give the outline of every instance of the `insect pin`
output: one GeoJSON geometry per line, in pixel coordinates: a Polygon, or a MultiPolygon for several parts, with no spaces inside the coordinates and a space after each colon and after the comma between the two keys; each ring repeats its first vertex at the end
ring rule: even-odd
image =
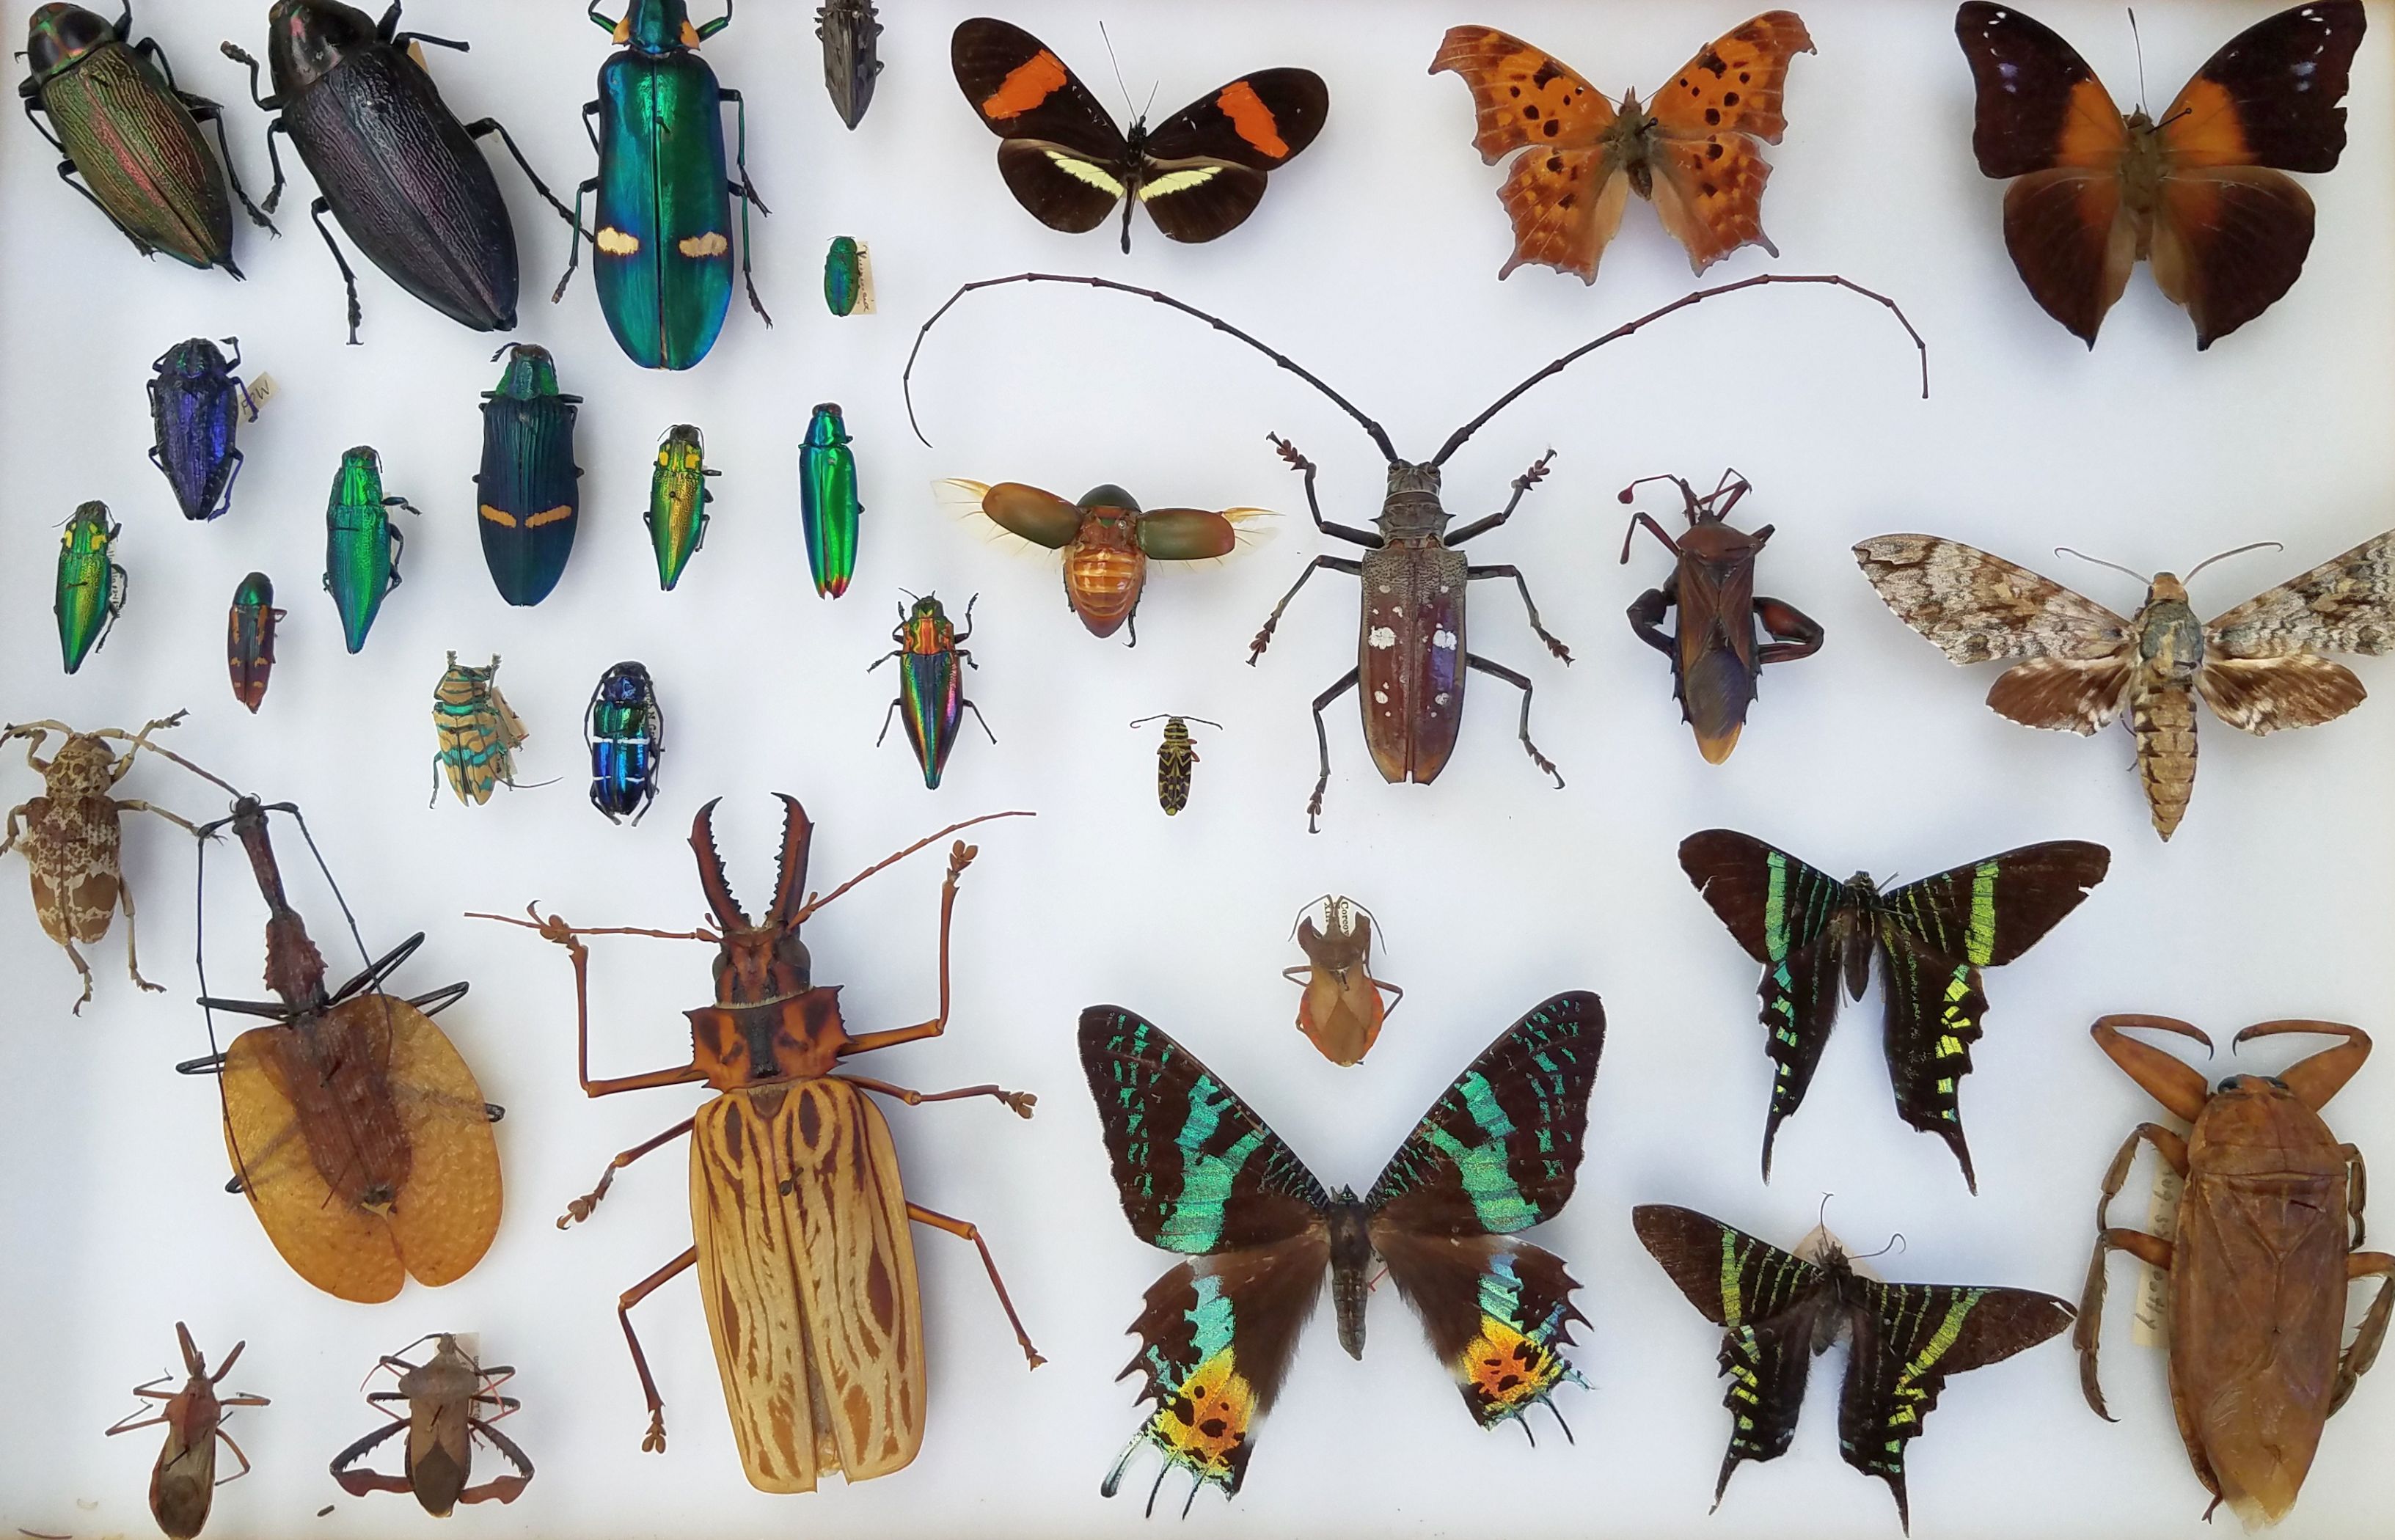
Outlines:
{"type": "Polygon", "coordinates": [[[496,1393],[516,1373],[510,1366],[482,1367],[453,1334],[442,1333],[421,1339],[434,1343],[435,1354],[421,1365],[398,1355],[384,1355],[372,1373],[390,1373],[398,1378],[397,1389],[370,1392],[366,1400],[378,1410],[402,1402],[406,1411],[352,1444],[331,1462],[331,1472],[346,1493],[358,1497],[378,1491],[412,1494],[429,1515],[445,1519],[460,1503],[512,1502],[533,1480],[534,1467],[523,1451],[494,1424],[520,1408],[518,1400],[496,1393]],[[404,1430],[406,1434],[403,1471],[397,1475],[352,1467],[376,1447],[404,1430]],[[472,1442],[480,1437],[513,1466],[514,1471],[471,1485],[472,1442]]]}
{"type": "Polygon", "coordinates": [[[1296,1025],[1329,1060],[1343,1067],[1358,1064],[1374,1046],[1384,1020],[1405,993],[1401,987],[1373,977],[1370,971],[1374,920],[1370,910],[1349,898],[1325,894],[1302,913],[1293,933],[1309,962],[1284,970],[1284,977],[1303,985],[1296,1025]],[[1317,929],[1311,911],[1318,905],[1324,922],[1317,929]],[[1383,1001],[1383,990],[1393,998],[1383,1001]]]}
{"type": "Polygon", "coordinates": [[[1629,607],[1628,619],[1634,634],[1671,660],[1675,695],[1707,763],[1720,764],[1729,757],[1742,731],[1762,665],[1808,657],[1820,648],[1823,628],[1792,605],[1753,593],[1754,565],[1774,529],[1768,524],[1750,533],[1728,525],[1728,514],[1752,488],[1736,471],[1727,469],[1713,492],[1700,498],[1688,482],[1675,476],[1646,477],[1623,489],[1619,499],[1627,506],[1646,481],[1669,480],[1682,493],[1689,529],[1676,540],[1644,510],[1632,515],[1621,558],[1627,564],[1635,533],[1643,525],[1674,556],[1676,566],[1661,586],[1646,591],[1629,607]],[[1680,613],[1673,634],[1661,627],[1674,607],[1680,613]],[[1757,647],[1757,627],[1773,638],[1757,647]]]}
{"type": "Polygon", "coordinates": [[[1055,283],[1126,295],[1165,307],[1232,337],[1312,386],[1363,429],[1387,462],[1384,494],[1372,530],[1326,520],[1316,494],[1317,467],[1283,437],[1267,435],[1290,467],[1303,476],[1308,512],[1323,536],[1364,548],[1360,558],[1318,555],[1303,570],[1250,642],[1250,665],[1260,660],[1290,602],[1317,572],[1329,571],[1359,579],[1356,665],[1312,700],[1319,756],[1318,775],[1306,805],[1309,832],[1317,832],[1331,770],[1323,713],[1350,691],[1356,691],[1364,739],[1379,772],[1386,782],[1429,783],[1444,770],[1459,738],[1468,675],[1476,671],[1515,688],[1522,697],[1516,737],[1535,766],[1562,786],[1561,773],[1532,741],[1528,731],[1533,685],[1528,677],[1469,651],[1465,620],[1469,586],[1480,580],[1514,582],[1533,633],[1557,659],[1569,663],[1570,650],[1544,627],[1521,571],[1512,564],[1474,565],[1459,547],[1510,520],[1528,491],[1545,476],[1552,450],[1512,480],[1512,497],[1499,509],[1452,531],[1442,500],[1443,465],[1482,428],[1532,388],[1589,354],[1707,299],[1766,284],[1797,283],[1837,287],[1886,308],[1920,351],[1924,396],[1928,390],[1926,347],[1895,302],[1834,274],[1766,274],[1691,293],[1584,343],[1526,377],[1454,431],[1436,453],[1422,463],[1401,459],[1385,429],[1314,373],[1232,323],[1164,293],[1098,277],[1027,272],[966,283],[923,323],[902,377],[912,421],[911,370],[930,330],[971,293],[1015,283],[1055,283]]]}
{"type": "Polygon", "coordinates": [[[899,647],[868,665],[868,673],[894,658],[900,660],[900,693],[892,702],[875,746],[884,742],[892,718],[903,714],[906,733],[920,767],[927,789],[936,789],[957,739],[964,712],[970,709],[994,745],[997,741],[978,709],[963,693],[962,667],[978,665],[962,643],[971,637],[971,614],[978,595],[969,601],[962,630],[952,625],[935,594],[914,600],[911,610],[901,606],[901,620],[891,635],[899,647]]]}
{"type": "Polygon", "coordinates": [[[1176,815],[1187,806],[1193,780],[1193,768],[1199,760],[1188,727],[1192,721],[1221,731],[1221,724],[1200,717],[1158,714],[1133,720],[1128,724],[1133,730],[1160,719],[1167,723],[1158,749],[1157,790],[1158,805],[1168,816],[1176,815]]]}
{"type": "Polygon", "coordinates": [[[267,1398],[245,1392],[220,1398],[215,1388],[229,1375],[246,1345],[237,1341],[212,1376],[185,1323],[178,1321],[176,1330],[188,1377],[180,1392],[165,1392],[156,1388],[171,1381],[171,1374],[133,1388],[135,1396],[165,1403],[155,1415],[143,1416],[151,1409],[142,1405],[105,1430],[109,1436],[163,1425],[168,1431],[152,1470],[149,1499],[154,1520],[170,1540],[192,1540],[202,1533],[212,1507],[214,1489],[220,1484],[216,1476],[216,1445],[220,1440],[240,1461],[241,1468],[222,1481],[234,1481],[252,1469],[245,1453],[221,1426],[228,1410],[237,1407],[261,1407],[271,1404],[267,1398]]]}
{"type": "MultiPolygon", "coordinates": [[[[528,732],[495,685],[500,660],[496,653],[484,667],[460,666],[453,651],[433,699],[433,717],[439,745],[434,757],[460,803],[485,804],[497,784],[514,785],[512,752],[528,739],[528,732]]],[[[436,776],[431,799],[437,800],[439,781],[436,776]]]]}

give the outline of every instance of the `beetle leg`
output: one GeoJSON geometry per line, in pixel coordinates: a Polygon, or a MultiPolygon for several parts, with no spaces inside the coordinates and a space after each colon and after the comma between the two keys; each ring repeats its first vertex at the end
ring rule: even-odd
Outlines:
{"type": "Polygon", "coordinates": [[[116,799],[114,804],[119,811],[146,811],[164,818],[195,836],[200,832],[194,824],[166,809],[139,799],[116,799]]]}
{"type": "Polygon", "coordinates": [[[741,203],[741,242],[742,273],[748,297],[753,310],[770,326],[774,322],[759,297],[753,281],[753,251],[749,215],[750,209],[770,216],[770,210],[758,194],[745,165],[746,133],[745,97],[736,89],[721,90],[720,99],[734,104],[737,123],[734,163],[739,180],[730,185],[730,191],[741,203]]]}
{"type": "Polygon", "coordinates": [[[1469,667],[1489,675],[1515,686],[1523,692],[1518,737],[1526,751],[1541,770],[1554,777],[1557,790],[1562,788],[1565,783],[1555,764],[1539,750],[1529,736],[1529,717],[1533,688],[1530,680],[1518,673],[1477,655],[1466,653],[1466,662],[1469,667]]]}
{"type": "Polygon", "coordinates": [[[61,154],[65,153],[63,145],[39,117],[40,108],[37,99],[29,96],[21,98],[21,105],[28,119],[53,149],[61,154]]]}
{"type": "Polygon", "coordinates": [[[998,744],[994,732],[989,729],[977,705],[969,699],[960,697],[959,704],[962,708],[972,711],[977,723],[982,726],[986,734],[993,744],[998,744]]]}
{"type": "Polygon", "coordinates": [[[1676,600],[1676,575],[1675,572],[1664,586],[1647,590],[1627,608],[1627,618],[1634,635],[1652,648],[1669,657],[1675,653],[1674,640],[1660,629],[1676,600]]]}
{"type": "Polygon", "coordinates": [[[7,813],[5,840],[0,840],[0,856],[14,849],[23,831],[23,826],[29,804],[20,804],[7,813]]]}
{"type": "Polygon", "coordinates": [[[2108,1015],[2091,1025],[2091,1035],[2101,1049],[2142,1088],[2182,1121],[2191,1125],[2198,1120],[2210,1096],[2203,1076],[2191,1067],[2149,1045],[2121,1035],[2121,1029],[2135,1028],[2170,1032],[2203,1043],[2209,1053],[2212,1042],[2199,1029],[2175,1019],[2139,1015],[2108,1015]]]}
{"type": "MultiPolygon", "coordinates": [[[[118,886],[118,898],[126,921],[128,973],[138,987],[150,993],[163,993],[164,987],[146,981],[139,972],[136,946],[136,928],[134,902],[130,884],[120,879],[118,886]]],[[[86,981],[86,998],[88,998],[88,981],[86,981]]]]}
{"type": "Polygon", "coordinates": [[[1778,599],[1760,596],[1753,601],[1754,618],[1775,640],[1762,646],[1757,652],[1758,665],[1795,661],[1818,652],[1826,636],[1822,627],[1800,611],[1778,599]]]}
{"type": "Polygon", "coordinates": [[[346,291],[350,345],[359,345],[358,332],[364,317],[357,292],[355,275],[324,219],[330,211],[329,200],[320,196],[311,204],[311,217],[334,257],[344,281],[346,291]]]}
{"type": "Polygon", "coordinates": [[[1551,448],[1512,482],[1513,494],[1502,508],[1445,537],[1444,545],[1454,547],[1503,524],[1510,519],[1528,490],[1544,477],[1555,452],[1551,448]]]}
{"type": "Polygon", "coordinates": [[[1516,567],[1511,564],[1466,567],[1467,580],[1510,578],[1515,581],[1524,601],[1529,624],[1534,632],[1548,647],[1553,654],[1568,665],[1572,660],[1569,649],[1544,627],[1527,586],[1527,582],[1516,567]]]}
{"type": "Polygon", "coordinates": [[[584,181],[577,186],[573,222],[574,231],[570,245],[569,265],[553,289],[551,298],[552,305],[561,301],[578,266],[580,246],[583,235],[580,217],[584,195],[596,191],[599,184],[595,178],[584,181]]]}
{"type": "Polygon", "coordinates": [[[886,739],[887,732],[894,718],[894,713],[902,703],[900,698],[893,697],[885,715],[885,719],[877,737],[875,745],[878,749],[886,739]]]}
{"type": "MultiPolygon", "coordinates": [[[[1359,678],[1359,668],[1353,668],[1314,700],[1312,709],[1319,755],[1319,770],[1317,779],[1307,805],[1309,833],[1318,833],[1318,823],[1330,770],[1324,710],[1348,690],[1356,688],[1359,678]]],[[[1333,559],[1317,558],[1317,566],[1330,563],[1333,559]]]]}
{"type": "Polygon", "coordinates": [[[1269,644],[1272,636],[1287,606],[1317,570],[1330,570],[1361,577],[1362,564],[1358,560],[1329,556],[1317,556],[1301,573],[1299,577],[1276,606],[1266,622],[1251,641],[1250,663],[1252,666],[1269,644]]]}
{"type": "Polygon", "coordinates": [[[2375,1276],[2382,1280],[2354,1340],[2341,1355],[2329,1412],[2333,1415],[2351,1394],[2359,1378],[2373,1366],[2388,1331],[2391,1313],[2395,1315],[2395,1257],[2385,1253],[2363,1252],[2350,1255],[2348,1259],[2348,1281],[2375,1276]]]}
{"type": "Polygon", "coordinates": [[[2357,1145],[2344,1144],[2338,1149],[2349,1168],[2348,1202],[2349,1213],[2352,1222],[2352,1231],[2349,1244],[2349,1250],[2358,1250],[2364,1243],[2363,1211],[2366,1200],[2366,1165],[2357,1145]]]}
{"type": "MultiPolygon", "coordinates": [[[[1681,556],[1681,548],[1669,533],[1650,516],[1642,510],[1634,514],[1626,529],[1620,564],[1627,564],[1635,533],[1642,525],[1649,530],[1676,559],[1681,556]]],[[[1685,482],[1677,482],[1693,507],[1694,497],[1685,482]]],[[[1634,483],[1632,488],[1624,489],[1623,499],[1627,501],[1637,483],[1634,483]]]]}
{"type": "Polygon", "coordinates": [[[2073,1333],[2073,1344],[2079,1354],[2083,1392],[2091,1409],[2107,1421],[2115,1421],[2106,1407],[2098,1378],[2097,1349],[2107,1282],[2104,1265],[2111,1250],[2126,1250],[2144,1262],[2168,1271],[2175,1253],[2172,1244],[2139,1231],[2115,1228],[2099,1231],[2093,1253],[2073,1333]]]}
{"type": "Polygon", "coordinates": [[[1323,518],[1316,494],[1317,467],[1289,441],[1276,434],[1268,433],[1267,437],[1283,458],[1294,468],[1303,473],[1305,495],[1310,513],[1318,531],[1334,538],[1368,547],[1377,547],[1384,542],[1375,533],[1350,526],[1328,522],[1323,518]]]}
{"type": "Polygon", "coordinates": [[[642,1440],[642,1451],[662,1454],[666,1449],[666,1438],[662,1402],[630,1320],[629,1310],[657,1288],[696,1264],[696,1249],[695,1245],[619,1296],[618,1314],[651,1415],[651,1423],[642,1440]]]}
{"type": "Polygon", "coordinates": [[[1035,1369],[1046,1362],[1033,1345],[1016,1313],[987,1246],[975,1225],[931,1211],[910,1201],[906,1204],[909,1218],[973,1243],[979,1252],[999,1302],[1027,1359],[1029,1368],[1035,1369]]]}
{"type": "MultiPolygon", "coordinates": [[[[496,132],[540,196],[563,218],[576,227],[577,237],[581,232],[577,210],[568,208],[554,193],[532,167],[504,125],[496,119],[487,117],[465,127],[470,137],[478,138],[496,132]]],[[[428,42],[440,41],[414,34],[428,42]]]]}
{"type": "MultiPolygon", "coordinates": [[[[196,122],[213,122],[218,138],[220,153],[232,190],[253,222],[279,237],[280,232],[268,217],[248,196],[241,182],[237,167],[230,151],[222,106],[211,99],[188,93],[178,93],[196,122]]],[[[239,368],[238,355],[231,367],[239,368]]]]}
{"type": "Polygon", "coordinates": [[[587,1220],[609,1190],[617,1171],[668,1143],[692,1132],[695,1121],[692,1118],[683,1121],[655,1137],[619,1153],[609,1163],[596,1187],[589,1193],[570,1202],[567,1212],[557,1218],[557,1228],[563,1230],[573,1223],[587,1220]]]}
{"type": "MultiPolygon", "coordinates": [[[[70,939],[60,943],[78,970],[82,982],[82,992],[73,1009],[73,1014],[79,1015],[83,1006],[93,997],[94,984],[92,972],[70,939]]],[[[145,988],[153,988],[141,980],[136,972],[135,979],[145,988]]]]}
{"type": "Polygon", "coordinates": [[[372,1451],[377,1446],[409,1426],[405,1418],[396,1418],[353,1443],[331,1462],[330,1472],[345,1492],[353,1496],[362,1496],[377,1491],[409,1493],[413,1491],[411,1479],[405,1475],[390,1475],[372,1470],[351,1470],[345,1468],[372,1451]]]}
{"type": "Polygon", "coordinates": [[[862,1087],[888,1096],[910,1107],[927,1103],[986,1096],[1001,1100],[1019,1116],[1027,1119],[1032,1116],[1037,1099],[1034,1093],[1007,1090],[992,1083],[935,1093],[924,1093],[867,1077],[849,1074],[838,1076],[862,1087]]]}
{"type": "MultiPolygon", "coordinates": [[[[978,848],[953,841],[947,870],[941,889],[939,941],[939,1013],[932,1020],[911,1026],[859,1034],[850,1039],[840,1051],[843,1056],[941,1035],[945,1031],[951,1010],[950,943],[953,909],[961,875],[978,854],[978,848]]],[[[805,913],[811,914],[820,903],[811,903],[805,913]]],[[[836,898],[844,888],[833,891],[836,898]]],[[[1027,1117],[1027,1111],[1017,1109],[1027,1117]]]]}
{"type": "MultiPolygon", "coordinates": [[[[601,103],[595,99],[586,103],[582,112],[582,119],[594,153],[601,150],[596,129],[596,122],[601,111],[601,103]]],[[[596,188],[595,180],[584,186],[596,188]]]]}
{"type": "MultiPolygon", "coordinates": [[[[245,462],[245,456],[239,449],[233,449],[229,455],[230,471],[225,488],[210,519],[218,518],[230,511],[232,495],[241,470],[245,462]]],[[[256,415],[254,405],[251,410],[252,421],[256,415]]],[[[246,391],[243,393],[246,401],[246,391]]]]}
{"type": "Polygon", "coordinates": [[[56,173],[60,179],[99,208],[144,257],[154,256],[154,248],[118,221],[113,214],[107,210],[85,184],[74,179],[77,168],[72,159],[60,161],[56,173]]]}

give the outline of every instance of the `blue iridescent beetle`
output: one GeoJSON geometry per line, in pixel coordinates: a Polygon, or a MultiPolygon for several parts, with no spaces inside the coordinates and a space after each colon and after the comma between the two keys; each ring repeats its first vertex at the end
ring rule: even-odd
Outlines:
{"type": "Polygon", "coordinates": [[[244,459],[236,445],[237,428],[243,411],[255,422],[258,409],[236,372],[240,366],[238,338],[223,339],[234,351],[230,361],[213,341],[195,336],[174,346],[153,362],[153,376],[147,386],[155,439],[149,456],[168,480],[185,518],[196,521],[212,520],[229,510],[232,486],[244,459]]]}
{"type": "Polygon", "coordinates": [[[656,776],[665,745],[665,724],[652,678],[643,664],[629,661],[613,665],[602,677],[593,693],[586,714],[586,739],[591,753],[590,800],[613,823],[629,817],[636,826],[657,792],[656,776]]]}

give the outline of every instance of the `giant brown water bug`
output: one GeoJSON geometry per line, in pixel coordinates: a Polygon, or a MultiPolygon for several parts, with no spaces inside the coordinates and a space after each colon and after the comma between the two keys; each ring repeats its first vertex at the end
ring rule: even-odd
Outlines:
{"type": "Polygon", "coordinates": [[[1318,555],[1300,575],[1251,642],[1250,663],[1262,656],[1289,601],[1315,572],[1327,569],[1361,579],[1357,665],[1312,702],[1321,768],[1307,807],[1310,830],[1316,830],[1331,768],[1323,712],[1351,689],[1358,691],[1365,740],[1384,780],[1428,783],[1444,770],[1460,729],[1468,670],[1484,673],[1522,691],[1519,740],[1535,764],[1562,785],[1562,777],[1528,736],[1531,681],[1522,674],[1467,651],[1464,599],[1471,581],[1503,579],[1516,583],[1533,631],[1557,658],[1569,662],[1568,649],[1544,628],[1520,571],[1511,564],[1475,566],[1455,547],[1503,524],[1546,469],[1552,450],[1514,480],[1512,498],[1498,510],[1451,533],[1441,499],[1442,465],[1481,428],[1528,390],[1587,354],[1706,299],[1766,284],[1801,283],[1835,286],[1885,306],[1920,349],[1924,397],[1928,389],[1926,347],[1895,301],[1834,274],[1766,274],[1697,291],[1605,333],[1535,371],[1450,435],[1436,455],[1420,464],[1399,458],[1385,429],[1310,371],[1238,327],[1164,293],[1096,277],[1029,272],[966,283],[923,323],[903,375],[912,424],[911,371],[925,336],[946,313],[975,290],[1027,283],[1072,283],[1145,298],[1198,321],[1254,349],[1323,394],[1365,430],[1388,463],[1385,496],[1372,531],[1325,520],[1315,494],[1316,467],[1277,433],[1270,439],[1289,465],[1304,475],[1309,511],[1322,534],[1366,548],[1361,559],[1318,555]]]}

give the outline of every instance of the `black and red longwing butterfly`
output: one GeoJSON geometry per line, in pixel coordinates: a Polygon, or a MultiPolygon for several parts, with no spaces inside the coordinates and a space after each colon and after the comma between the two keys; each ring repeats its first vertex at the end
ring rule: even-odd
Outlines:
{"type": "Polygon", "coordinates": [[[2076,1313],[2063,1299],[2015,1288],[1883,1283],[1859,1273],[1826,1232],[1793,1255],[1689,1208],[1650,1204],[1634,1209],[1634,1225],[1642,1242],[1699,1311],[1725,1331],[1718,1362],[1731,1384],[1724,1401],[1736,1418],[1714,1499],[1716,1507],[1739,1463],[1776,1459],[1791,1445],[1804,1400],[1809,1361],[1846,1336],[1850,1354],[1840,1396],[1839,1443],[1846,1463],[1887,1482],[1909,1533],[1903,1454],[1938,1399],[1946,1376],[2002,1361],[2058,1334],[2076,1313]]]}
{"type": "Polygon", "coordinates": [[[1183,243],[1211,242],[1240,225],[1258,205],[1269,173],[1303,151],[1322,129],[1329,109],[1328,86],[1314,72],[1289,67],[1258,71],[1209,93],[1150,130],[1136,118],[1128,135],[1056,54],[1026,31],[994,18],[973,18],[959,24],[952,36],[952,66],[958,84],[986,126],[1000,137],[999,169],[1016,200],[1036,217],[1054,230],[1078,233],[1096,228],[1122,202],[1122,250],[1130,251],[1131,204],[1144,204],[1165,236],[1183,243]]]}
{"type": "Polygon", "coordinates": [[[2125,116],[2081,55],[2056,33],[2011,7],[1971,0],[1958,10],[1957,33],[1978,85],[1974,149],[1985,176],[2012,179],[2003,204],[2005,244],[2037,303],[2092,348],[2105,314],[2123,293],[2137,259],[2150,258],[2158,286],[2193,318],[2199,349],[2253,320],[2287,292],[2301,273],[2315,230],[2312,199],[2286,172],[2322,173],[2334,169],[2347,142],[2345,97],[2350,64],[2366,26],[2362,0],[2313,0],[2261,20],[2231,39],[2201,68],[2157,121],[2140,108],[2125,116]]]}
{"type": "Polygon", "coordinates": [[[1988,1007],[1981,969],[2012,962],[2072,911],[2107,873],[2111,852],[2102,846],[2074,840],[2025,846],[1881,892],[1866,872],[1842,882],[1752,836],[1716,828],[1689,836],[1678,849],[1683,869],[1736,939],[1765,969],[1758,990],[1775,1075],[1762,1152],[1762,1174],[1767,1181],[1777,1127],[1800,1106],[1838,1012],[1841,974],[1846,996],[1859,1000],[1868,986],[1874,950],[1881,958],[1886,1016],[1885,1049],[1899,1113],[1915,1130],[1938,1133],[1952,1151],[1973,1192],[1977,1183],[1959,1116],[1959,1086],[1988,1007]]]}
{"type": "Polygon", "coordinates": [[[1235,1494],[1243,1480],[1254,1428],[1277,1396],[1328,1275],[1343,1349],[1360,1359],[1371,1269],[1376,1253],[1482,1427],[1521,1416],[1562,1382],[1583,1383],[1559,1352],[1570,1340],[1573,1281],[1560,1257],[1515,1235],[1558,1214],[1572,1193],[1605,1024],[1597,995],[1575,991],[1550,998],[1502,1033],[1436,1099],[1363,1198],[1344,1187],[1333,1195],[1247,1104],[1161,1029],[1120,1007],[1092,1006],[1080,1016],[1078,1046],[1128,1221],[1145,1241],[1187,1257],[1151,1285],[1133,1328],[1143,1345],[1119,1377],[1144,1375],[1141,1398],[1156,1407],[1101,1488],[1109,1496],[1144,1442],[1164,1455],[1157,1484],[1176,1466],[1192,1474],[1191,1500],[1209,1482],[1235,1494]]]}

